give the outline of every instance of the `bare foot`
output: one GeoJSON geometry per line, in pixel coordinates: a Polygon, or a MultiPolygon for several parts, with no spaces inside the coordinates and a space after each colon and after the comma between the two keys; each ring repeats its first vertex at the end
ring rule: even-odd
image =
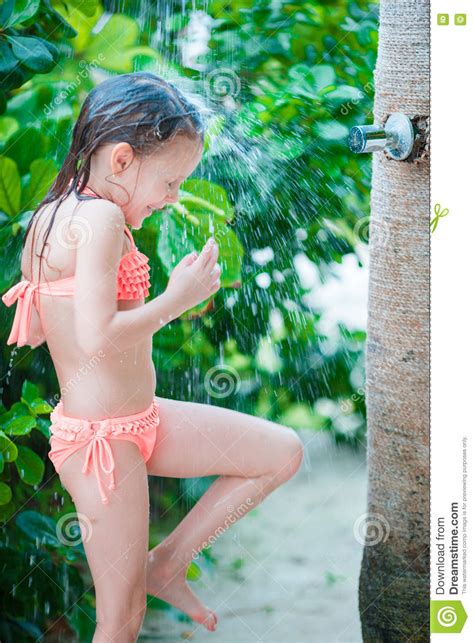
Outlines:
{"type": "Polygon", "coordinates": [[[148,561],[146,590],[148,594],[155,596],[179,609],[188,615],[195,621],[203,625],[210,631],[216,631],[217,619],[216,613],[204,605],[189,586],[186,580],[187,566],[176,569],[171,567],[169,561],[163,553],[162,557],[155,551],[152,558],[149,553],[148,561]]]}

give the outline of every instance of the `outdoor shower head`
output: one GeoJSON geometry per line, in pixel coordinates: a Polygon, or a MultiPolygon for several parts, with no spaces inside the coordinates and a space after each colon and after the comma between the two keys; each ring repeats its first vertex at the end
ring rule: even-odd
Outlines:
{"type": "Polygon", "coordinates": [[[348,144],[351,151],[357,153],[368,153],[385,150],[392,159],[399,160],[405,160],[410,154],[413,148],[415,134],[413,126],[409,117],[402,113],[395,113],[390,115],[386,122],[385,127],[375,124],[371,125],[355,126],[350,131],[348,139],[348,144]]]}

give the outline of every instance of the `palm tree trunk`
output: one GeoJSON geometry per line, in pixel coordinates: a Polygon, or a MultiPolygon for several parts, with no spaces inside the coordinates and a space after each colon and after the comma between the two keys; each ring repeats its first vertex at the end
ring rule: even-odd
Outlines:
{"type": "MultiPolygon", "coordinates": [[[[363,639],[370,642],[429,641],[429,265],[429,158],[426,147],[407,161],[390,160],[382,153],[374,153],[371,198],[368,336],[366,350],[366,395],[368,419],[368,509],[366,537],[359,586],[359,602],[363,639]]],[[[378,58],[375,73],[375,97],[374,120],[382,124],[392,112],[403,112],[422,126],[428,123],[430,70],[429,65],[430,5],[428,0],[381,0],[378,58]]]]}

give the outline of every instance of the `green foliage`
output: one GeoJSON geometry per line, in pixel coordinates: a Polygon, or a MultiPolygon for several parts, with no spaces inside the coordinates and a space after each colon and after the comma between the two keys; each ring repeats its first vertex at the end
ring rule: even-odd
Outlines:
{"type": "Polygon", "coordinates": [[[45,470],[44,462],[31,446],[38,442],[32,434],[34,428],[41,434],[40,443],[49,438],[49,432],[44,424],[44,419],[39,416],[51,413],[52,408],[39,394],[39,388],[26,379],[23,383],[20,401],[14,403],[8,411],[0,404],[0,479],[2,483],[2,490],[0,494],[0,521],[3,522],[9,519],[32,493],[27,487],[35,487],[42,482],[45,470]]]}
{"type": "MultiPolygon", "coordinates": [[[[22,86],[37,74],[46,74],[54,68],[60,57],[58,42],[65,38],[70,38],[76,35],[75,31],[52,6],[54,1],[48,0],[5,0],[0,7],[0,114],[4,112],[6,107],[6,92],[22,86]]],[[[89,4],[96,4],[96,0],[89,0],[89,4]]]]}
{"type": "Polygon", "coordinates": [[[95,610],[92,596],[87,593],[81,573],[86,560],[84,549],[79,537],[78,523],[65,536],[52,518],[33,510],[20,510],[1,533],[0,546],[0,568],[2,572],[2,582],[0,586],[0,598],[3,616],[0,632],[1,640],[29,641],[41,638],[47,630],[52,637],[55,631],[64,633],[69,641],[74,633],[81,640],[92,640],[95,610]]]}
{"type": "MultiPolygon", "coordinates": [[[[50,414],[52,407],[41,397],[37,386],[25,379],[22,387],[20,400],[7,409],[1,404],[0,410],[0,565],[2,580],[0,587],[0,601],[3,617],[0,632],[2,640],[29,640],[41,637],[46,630],[74,633],[81,640],[92,640],[95,613],[95,603],[92,595],[87,591],[82,578],[86,559],[77,522],[66,529],[45,513],[51,511],[49,493],[44,489],[45,477],[44,448],[49,439],[49,420],[41,416],[50,414]],[[24,508],[28,506],[41,506],[41,511],[24,508]]],[[[69,520],[74,515],[69,502],[61,507],[62,516],[69,520]]]]}

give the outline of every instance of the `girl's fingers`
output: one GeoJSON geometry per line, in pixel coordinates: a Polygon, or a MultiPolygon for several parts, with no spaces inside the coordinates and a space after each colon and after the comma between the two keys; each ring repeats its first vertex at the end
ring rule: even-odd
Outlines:
{"type": "Polygon", "coordinates": [[[212,261],[217,259],[218,253],[218,247],[214,240],[212,244],[209,239],[203,248],[201,253],[202,261],[202,266],[208,266],[212,261]]]}
{"type": "Polygon", "coordinates": [[[210,273],[210,275],[213,275],[217,273],[219,276],[221,272],[221,267],[220,265],[216,263],[210,273]]]}

